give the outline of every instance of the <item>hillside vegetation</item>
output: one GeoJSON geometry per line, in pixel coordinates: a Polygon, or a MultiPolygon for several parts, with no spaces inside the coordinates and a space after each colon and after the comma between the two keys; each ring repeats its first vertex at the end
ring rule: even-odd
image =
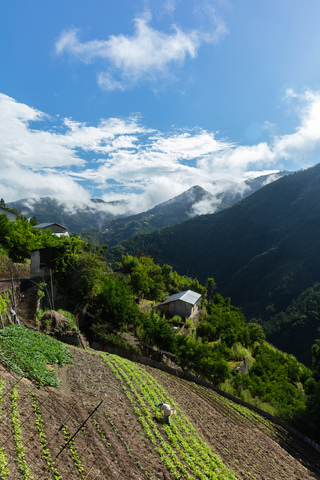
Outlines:
{"type": "Polygon", "coordinates": [[[175,265],[180,274],[187,273],[203,282],[209,277],[214,276],[220,294],[231,298],[233,304],[240,307],[248,320],[252,319],[266,327],[267,334],[272,333],[272,342],[311,366],[311,346],[318,334],[319,322],[312,320],[312,309],[305,312],[297,310],[302,304],[298,299],[299,295],[306,295],[308,289],[319,283],[320,261],[318,253],[320,246],[320,164],[312,168],[286,176],[262,188],[241,202],[213,215],[204,215],[147,235],[134,237],[108,251],[108,258],[112,261],[119,260],[123,254],[137,255],[142,253],[152,256],[157,262],[175,265]],[[290,328],[290,339],[285,340],[292,307],[302,316],[304,325],[303,332],[296,321],[290,328]],[[302,333],[302,342],[291,342],[292,337],[301,339],[302,333]]]}
{"type": "MultiPolygon", "coordinates": [[[[93,246],[75,236],[58,238],[48,233],[43,235],[22,217],[15,223],[9,222],[4,214],[0,219],[8,233],[0,239],[4,250],[9,247],[10,255],[21,260],[27,259],[33,246],[50,245],[52,250],[50,267],[54,270],[54,281],[57,297],[55,304],[56,309],[62,308],[77,315],[78,324],[89,340],[97,342],[104,346],[111,346],[141,354],[145,344],[149,344],[153,358],[161,361],[170,358],[183,369],[187,369],[245,400],[271,412],[302,429],[306,429],[305,419],[317,426],[320,391],[319,384],[320,358],[316,342],[313,349],[314,366],[312,372],[289,354],[283,353],[266,343],[262,327],[256,323],[247,323],[243,314],[226,298],[215,292],[216,285],[213,278],[208,278],[203,286],[196,278],[181,276],[168,265],[158,265],[149,257],[124,256],[116,271],[111,270],[104,258],[104,249],[94,251],[93,246]],[[190,289],[199,292],[202,296],[199,315],[192,319],[183,319],[179,317],[165,318],[157,308],[157,304],[170,294],[190,289]],[[22,227],[26,233],[16,247],[11,237],[17,241],[22,227]],[[149,305],[149,309],[145,310],[145,300],[149,305]]],[[[40,288],[41,315],[51,305],[49,279],[40,288]]],[[[27,319],[29,325],[55,335],[61,332],[38,318],[38,324],[27,319]]],[[[1,297],[4,310],[7,306],[8,297],[1,297]]],[[[315,427],[310,433],[316,438],[318,434],[315,427]]]]}
{"type": "MultiPolygon", "coordinates": [[[[52,358],[50,370],[55,371],[59,380],[59,388],[46,387],[45,382],[39,390],[37,370],[30,381],[8,368],[1,368],[0,391],[0,478],[36,480],[74,480],[78,479],[97,480],[144,479],[187,480],[241,480],[308,479],[318,478],[320,469],[317,452],[290,434],[283,428],[241,406],[233,403],[213,391],[178,378],[145,365],[138,365],[114,355],[92,352],[71,348],[72,362],[58,367],[52,358]],[[162,400],[167,402],[178,411],[172,418],[172,427],[165,425],[161,411],[154,405],[162,400]]],[[[18,359],[20,351],[17,346],[10,348],[23,370],[24,361],[18,359]]],[[[24,338],[23,327],[19,335],[24,338]]]]}

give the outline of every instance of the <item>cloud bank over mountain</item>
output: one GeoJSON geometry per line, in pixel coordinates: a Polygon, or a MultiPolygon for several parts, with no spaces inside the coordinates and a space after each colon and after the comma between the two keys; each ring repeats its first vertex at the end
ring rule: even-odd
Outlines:
{"type": "Polygon", "coordinates": [[[296,161],[297,169],[309,166],[313,163],[310,157],[320,145],[320,92],[307,90],[301,94],[288,90],[285,96],[290,108],[295,110],[297,125],[294,131],[281,135],[270,135],[269,141],[248,145],[240,145],[216,132],[211,132],[199,127],[191,129],[172,129],[168,131],[160,131],[145,125],[139,114],[121,118],[102,118],[96,125],[80,122],[70,118],[51,117],[35,108],[22,103],[4,94],[0,94],[0,150],[1,172],[0,180],[1,196],[8,202],[21,198],[50,196],[71,204],[85,204],[93,197],[100,197],[107,201],[125,199],[129,201],[133,212],[144,211],[185,191],[194,185],[199,185],[212,194],[216,194],[225,189],[226,183],[235,184],[248,178],[284,169],[288,159],[296,161]]]}

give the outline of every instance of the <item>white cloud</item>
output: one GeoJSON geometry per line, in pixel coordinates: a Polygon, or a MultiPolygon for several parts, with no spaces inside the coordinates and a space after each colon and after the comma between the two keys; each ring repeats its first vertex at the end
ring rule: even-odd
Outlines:
{"type": "MultiPolygon", "coordinates": [[[[157,30],[150,26],[151,17],[148,12],[134,20],[135,27],[133,36],[122,35],[112,35],[106,40],[95,40],[84,42],[79,41],[79,30],[73,29],[62,32],[55,45],[55,50],[58,55],[66,53],[79,60],[86,63],[91,63],[99,59],[106,61],[108,66],[108,71],[98,73],[98,83],[101,88],[108,90],[123,90],[142,80],[155,81],[159,78],[170,77],[172,73],[172,68],[181,66],[185,61],[187,57],[195,58],[202,43],[216,42],[226,31],[223,23],[213,16],[214,27],[209,33],[194,29],[186,33],[176,25],[172,24],[170,33],[157,30]]],[[[174,3],[169,1],[166,6],[173,11],[174,3]]]]}
{"type": "Polygon", "coordinates": [[[34,168],[57,167],[64,165],[83,165],[84,161],[77,156],[76,152],[68,148],[65,136],[41,130],[35,130],[31,128],[30,122],[43,121],[48,118],[45,114],[24,104],[19,103],[4,94],[0,94],[0,123],[1,127],[0,146],[2,166],[13,161],[19,165],[30,166],[34,168]]]}
{"type": "MultiPolygon", "coordinates": [[[[297,169],[306,166],[310,152],[320,145],[320,94],[316,92],[306,92],[300,95],[291,94],[292,102],[297,105],[300,123],[293,133],[275,137],[269,142],[261,142],[254,145],[235,145],[227,141],[217,139],[215,134],[199,128],[187,131],[159,132],[144,126],[138,116],[122,119],[112,118],[100,120],[96,125],[89,125],[70,119],[49,118],[46,114],[26,105],[19,103],[6,95],[0,94],[0,162],[1,166],[0,183],[1,195],[7,202],[31,196],[50,196],[73,203],[86,203],[91,196],[100,196],[106,200],[126,198],[130,201],[130,208],[142,211],[181,193],[194,185],[199,185],[215,195],[232,184],[237,188],[237,183],[251,176],[284,168],[286,159],[303,158],[304,165],[297,163],[297,169]],[[47,130],[49,120],[52,130],[47,130]]],[[[199,209],[205,208],[204,203],[199,209]]]]}
{"type": "Polygon", "coordinates": [[[221,176],[222,175],[226,178],[230,177],[235,178],[242,178],[245,171],[253,166],[257,168],[265,167],[273,164],[276,160],[276,156],[267,143],[261,143],[251,146],[243,146],[229,147],[218,153],[201,158],[198,162],[198,167],[209,175],[213,172],[221,176]]]}
{"type": "Polygon", "coordinates": [[[1,169],[1,175],[0,184],[1,196],[8,202],[18,200],[24,198],[54,197],[67,204],[86,204],[90,198],[90,194],[84,187],[77,183],[70,176],[57,172],[33,171],[33,169],[20,166],[12,163],[11,165],[7,165],[1,169]]]}
{"type": "Polygon", "coordinates": [[[177,0],[165,0],[161,6],[163,10],[163,12],[168,13],[166,14],[172,15],[174,12],[176,8],[177,2],[177,0]]]}
{"type": "Polygon", "coordinates": [[[298,157],[314,150],[314,149],[320,142],[320,131],[319,127],[320,123],[320,93],[308,91],[300,95],[291,90],[287,90],[287,97],[293,99],[298,100],[299,104],[299,114],[301,118],[301,125],[296,129],[295,133],[281,136],[276,138],[274,142],[274,150],[277,156],[287,159],[291,157],[298,157]]]}
{"type": "Polygon", "coordinates": [[[181,159],[190,160],[227,148],[227,144],[216,140],[214,134],[204,131],[190,133],[188,132],[172,135],[169,137],[159,137],[153,145],[153,149],[164,153],[168,153],[175,156],[177,160],[181,159]]]}
{"type": "Polygon", "coordinates": [[[113,78],[109,72],[102,72],[97,75],[98,83],[98,84],[101,89],[109,91],[118,90],[122,91],[126,89],[125,85],[120,81],[117,80],[113,78]]]}

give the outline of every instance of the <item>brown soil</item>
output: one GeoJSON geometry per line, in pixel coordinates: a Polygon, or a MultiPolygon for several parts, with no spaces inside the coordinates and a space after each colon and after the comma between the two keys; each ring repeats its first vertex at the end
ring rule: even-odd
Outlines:
{"type": "MultiPolygon", "coordinates": [[[[75,363],[59,368],[60,388],[46,388],[39,390],[30,382],[4,369],[0,370],[1,379],[7,383],[3,398],[0,422],[0,445],[9,459],[10,479],[19,479],[19,469],[10,420],[10,394],[13,384],[17,382],[22,441],[26,449],[25,456],[34,480],[43,480],[56,478],[49,471],[42,457],[38,431],[35,425],[35,416],[32,404],[37,393],[49,451],[57,469],[64,480],[82,479],[93,480],[109,479],[113,480],[134,479],[173,480],[173,476],[166,469],[153,445],[147,437],[121,385],[103,359],[103,354],[71,348],[75,363]],[[65,425],[73,435],[102,400],[101,405],[74,438],[78,457],[84,469],[82,473],[76,465],[69,446],[62,451],[65,442],[61,426],[65,425]],[[98,433],[97,422],[103,435],[98,433]]],[[[253,414],[247,414],[236,405],[210,390],[182,380],[147,366],[140,366],[154,376],[191,421],[199,434],[239,479],[274,480],[297,480],[320,479],[319,454],[309,446],[294,438],[283,429],[253,414]]]]}

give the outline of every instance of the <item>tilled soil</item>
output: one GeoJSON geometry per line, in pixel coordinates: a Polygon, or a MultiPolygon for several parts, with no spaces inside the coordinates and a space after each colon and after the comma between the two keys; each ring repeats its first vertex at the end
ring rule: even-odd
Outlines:
{"type": "MultiPolygon", "coordinates": [[[[74,363],[58,369],[61,387],[38,389],[29,381],[9,372],[5,369],[0,370],[1,377],[6,383],[1,409],[0,428],[0,444],[9,461],[10,479],[21,479],[12,429],[10,421],[11,391],[15,383],[19,393],[18,403],[21,425],[21,437],[25,450],[25,456],[34,480],[58,479],[48,469],[41,448],[33,404],[36,398],[40,407],[47,447],[61,479],[70,480],[83,478],[87,480],[118,479],[151,480],[173,480],[173,475],[168,472],[154,446],[147,437],[122,387],[100,354],[71,348],[74,363]],[[63,432],[66,428],[74,440],[75,448],[71,448],[72,442],[66,446],[63,432]],[[92,416],[87,418],[98,407],[92,416]]],[[[147,366],[141,366],[158,381],[192,422],[198,433],[239,479],[274,480],[298,480],[320,479],[319,453],[290,435],[283,429],[260,417],[248,414],[214,392],[147,366]]]]}
{"type": "Polygon", "coordinates": [[[259,416],[243,409],[220,396],[215,392],[195,384],[166,374],[156,369],[153,374],[162,384],[172,397],[176,396],[182,400],[183,409],[199,433],[220,457],[225,465],[230,467],[240,479],[278,480],[282,479],[293,480],[302,480],[320,478],[320,464],[319,453],[309,446],[289,433],[283,428],[265,419],[259,420],[259,416]]]}

